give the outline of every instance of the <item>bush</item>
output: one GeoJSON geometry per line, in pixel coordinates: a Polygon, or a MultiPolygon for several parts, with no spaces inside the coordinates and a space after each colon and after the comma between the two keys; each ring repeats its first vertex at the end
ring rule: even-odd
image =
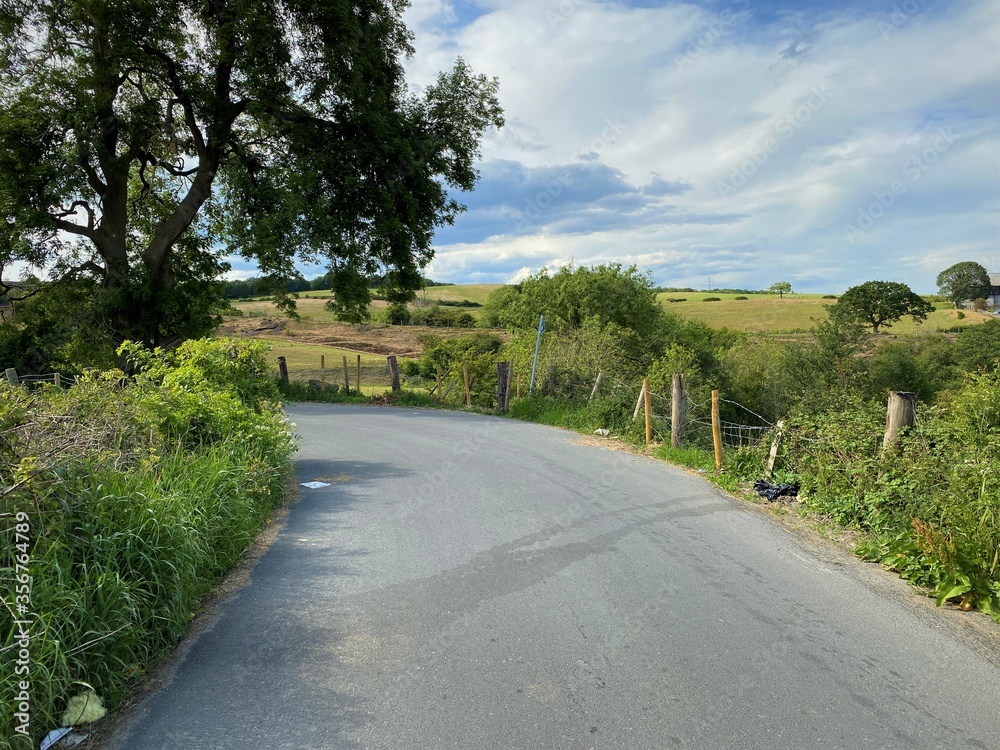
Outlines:
{"type": "Polygon", "coordinates": [[[737,296],[733,299],[740,301],[747,300],[750,298],[741,294],[740,296],[737,296]]]}
{"type": "MultiPolygon", "coordinates": [[[[56,725],[68,699],[85,681],[112,707],[129,694],[130,686],[183,635],[201,599],[217,578],[237,561],[272,508],[282,502],[293,448],[291,433],[282,416],[262,345],[219,341],[190,341],[172,353],[123,349],[139,371],[131,380],[119,371],[91,374],[66,392],[51,387],[35,392],[0,385],[0,421],[5,439],[0,447],[0,484],[9,488],[0,499],[0,513],[24,519],[26,543],[19,550],[14,526],[0,530],[0,565],[4,578],[14,577],[15,553],[28,555],[31,574],[31,617],[36,624],[31,642],[32,740],[56,725]]],[[[13,737],[14,681],[0,682],[0,736],[13,737]]],[[[11,646],[16,633],[8,607],[0,608],[4,674],[10,673],[11,646]]]]}
{"type": "Polygon", "coordinates": [[[823,294],[822,299],[829,299],[836,300],[837,296],[836,295],[828,294],[829,295],[824,295],[823,294]]]}
{"type": "Polygon", "coordinates": [[[721,301],[721,298],[713,296],[708,296],[710,297],[706,297],[701,301],[706,302],[712,302],[721,301]]]}

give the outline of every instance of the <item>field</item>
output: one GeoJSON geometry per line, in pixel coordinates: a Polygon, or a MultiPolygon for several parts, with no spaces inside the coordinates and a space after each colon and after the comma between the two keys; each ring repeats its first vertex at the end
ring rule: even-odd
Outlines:
{"type": "MultiPolygon", "coordinates": [[[[665,309],[685,317],[701,321],[713,327],[785,333],[806,332],[813,326],[813,319],[823,319],[827,315],[824,306],[836,302],[821,295],[792,294],[783,296],[764,294],[747,295],[747,300],[737,300],[738,294],[710,292],[665,292],[657,295],[657,299],[665,309]],[[705,297],[720,297],[719,302],[705,302],[705,297]],[[670,302],[671,298],[685,301],[670,302]]],[[[935,303],[936,309],[922,325],[905,318],[884,332],[894,334],[908,334],[948,330],[985,321],[990,316],[966,310],[964,319],[959,319],[956,311],[946,302],[935,303]]],[[[420,293],[420,300],[430,302],[435,300],[458,301],[467,300],[484,304],[489,296],[499,285],[478,284],[431,287],[420,293]]],[[[330,292],[302,293],[297,309],[305,326],[335,324],[334,315],[323,308],[330,292]]],[[[234,302],[236,307],[253,316],[276,315],[274,305],[264,299],[234,302]]],[[[457,308],[479,317],[482,308],[457,308]]],[[[375,301],[372,308],[377,311],[385,307],[385,302],[375,301]]],[[[430,332],[442,332],[450,329],[432,328],[430,332]]]]}
{"type": "MultiPolygon", "coordinates": [[[[682,293],[672,292],[658,294],[657,299],[665,309],[685,317],[701,321],[713,327],[726,327],[731,329],[776,332],[806,332],[813,326],[813,319],[824,319],[827,314],[823,306],[833,304],[835,300],[823,299],[821,295],[786,294],[783,299],[776,295],[747,295],[747,300],[736,300],[737,294],[706,292],[682,293]],[[705,302],[705,297],[720,297],[719,302],[705,302]],[[686,300],[681,302],[668,302],[670,298],[686,300]]],[[[907,318],[881,332],[900,334],[941,331],[985,321],[990,316],[970,311],[964,311],[966,317],[960,320],[949,303],[935,303],[936,309],[923,324],[917,324],[907,318]]]]}

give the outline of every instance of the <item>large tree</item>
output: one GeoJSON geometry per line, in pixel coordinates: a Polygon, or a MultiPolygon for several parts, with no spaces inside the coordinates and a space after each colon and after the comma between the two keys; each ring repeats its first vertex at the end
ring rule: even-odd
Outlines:
{"type": "Polygon", "coordinates": [[[211,323],[211,305],[202,301],[221,293],[212,283],[222,268],[224,249],[256,261],[265,277],[292,278],[296,261],[325,262],[343,277],[339,302],[346,308],[364,308],[369,300],[366,284],[354,283],[372,273],[386,274],[394,296],[406,300],[420,284],[420,269],[430,258],[434,228],[452,222],[462,208],[448,189],[471,190],[478,176],[474,164],[484,132],[503,123],[496,80],[474,74],[462,60],[418,96],[406,85],[402,62],[411,52],[409,34],[401,19],[406,0],[285,0],[0,0],[0,210],[4,220],[0,242],[0,271],[16,262],[46,268],[53,276],[92,280],[106,332],[162,345],[203,330],[211,323]]]}
{"type": "Polygon", "coordinates": [[[979,263],[972,261],[964,261],[956,264],[941,272],[936,279],[940,294],[948,298],[958,308],[962,302],[990,296],[991,286],[990,280],[987,270],[979,263]]]}
{"type": "Polygon", "coordinates": [[[906,315],[921,323],[934,308],[931,304],[916,294],[906,285],[898,282],[878,281],[869,281],[847,289],[834,305],[827,307],[832,318],[842,321],[855,321],[872,327],[874,333],[879,333],[880,328],[887,328],[906,315]]]}

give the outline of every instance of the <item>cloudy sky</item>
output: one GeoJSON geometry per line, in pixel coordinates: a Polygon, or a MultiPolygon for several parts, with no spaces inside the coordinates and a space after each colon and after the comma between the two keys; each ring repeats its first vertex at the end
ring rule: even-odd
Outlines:
{"type": "Polygon", "coordinates": [[[406,18],[415,35],[416,55],[408,63],[411,80],[419,88],[462,55],[476,71],[499,77],[508,126],[485,139],[479,188],[462,198],[470,210],[438,234],[430,277],[465,284],[515,281],[541,268],[620,261],[650,271],[658,285],[761,288],[783,279],[802,292],[837,292],[868,279],[902,280],[921,293],[934,291],[936,273],[956,261],[975,260],[1000,273],[1000,19],[995,0],[876,0],[800,2],[789,0],[704,0],[684,3],[665,0],[414,0],[406,18]]]}

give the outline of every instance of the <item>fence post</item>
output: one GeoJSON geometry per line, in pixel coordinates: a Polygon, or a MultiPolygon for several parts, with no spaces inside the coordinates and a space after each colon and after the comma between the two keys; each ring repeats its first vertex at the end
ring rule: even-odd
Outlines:
{"type": "Polygon", "coordinates": [[[320,377],[321,385],[321,390],[325,391],[326,389],[325,361],[325,355],[321,355],[321,379],[320,377]]]}
{"type": "Polygon", "coordinates": [[[497,363],[498,379],[498,409],[502,414],[505,410],[505,406],[507,386],[508,376],[508,366],[507,362],[502,361],[497,363]]]}
{"type": "Polygon", "coordinates": [[[510,403],[513,384],[514,369],[514,365],[513,361],[508,361],[508,368],[506,390],[504,409],[505,412],[509,410],[510,403]]]}
{"type": "Polygon", "coordinates": [[[589,398],[589,402],[593,400],[598,390],[601,383],[602,378],[602,374],[600,371],[597,375],[596,379],[589,398]]]}
{"type": "Polygon", "coordinates": [[[521,374],[518,372],[516,380],[516,396],[519,400],[521,397],[521,374]]]}
{"type": "Polygon", "coordinates": [[[643,380],[645,423],[645,436],[647,445],[652,442],[652,415],[651,400],[649,392],[650,388],[648,377],[643,380]]]}
{"type": "Polygon", "coordinates": [[[645,385],[640,389],[640,393],[634,410],[632,419],[633,421],[638,418],[639,411],[643,408],[643,406],[645,399],[645,385]]]}
{"type": "Polygon", "coordinates": [[[7,368],[5,371],[6,376],[10,385],[15,386],[19,385],[19,378],[15,368],[7,368]]]}
{"type": "Polygon", "coordinates": [[[776,429],[765,470],[765,475],[769,480],[772,476],[774,467],[781,440],[782,440],[784,423],[781,419],[776,423],[776,429]]]}
{"type": "Polygon", "coordinates": [[[914,425],[916,420],[916,413],[917,399],[916,394],[908,392],[899,392],[891,391],[889,395],[886,425],[883,445],[883,449],[887,449],[897,444],[901,430],[914,425]]]}
{"type": "Polygon", "coordinates": [[[283,356],[279,356],[277,359],[279,370],[279,375],[281,382],[288,384],[289,379],[286,358],[283,356]]]}
{"type": "Polygon", "coordinates": [[[392,386],[392,390],[396,391],[400,390],[400,381],[397,361],[395,355],[389,355],[387,358],[390,374],[392,386]]]}
{"type": "Polygon", "coordinates": [[[723,451],[721,429],[720,409],[719,402],[719,391],[714,389],[711,393],[712,405],[712,426],[716,471],[721,471],[723,463],[723,451]]]}
{"type": "Polygon", "coordinates": [[[350,394],[349,383],[349,372],[347,358],[345,354],[343,357],[343,364],[345,383],[345,394],[350,394]]]}
{"type": "Polygon", "coordinates": [[[54,384],[57,388],[61,388],[61,377],[60,373],[56,372],[52,374],[54,376],[53,380],[54,384]]]}
{"type": "Polygon", "coordinates": [[[685,427],[686,413],[685,386],[685,379],[683,374],[674,374],[672,378],[671,427],[671,448],[679,448],[683,444],[685,427]]]}
{"type": "Polygon", "coordinates": [[[442,401],[442,376],[441,367],[437,365],[436,372],[436,384],[435,388],[436,398],[438,401],[442,401]]]}
{"type": "Polygon", "coordinates": [[[463,363],[462,369],[463,373],[463,377],[465,392],[466,407],[471,407],[471,394],[470,383],[468,375],[467,363],[463,363]]]}
{"type": "Polygon", "coordinates": [[[532,366],[531,379],[529,382],[529,390],[528,394],[529,398],[532,396],[536,375],[541,339],[545,326],[544,319],[544,315],[540,315],[533,362],[532,366]]]}
{"type": "Polygon", "coordinates": [[[360,354],[357,355],[356,370],[356,391],[358,395],[361,395],[361,356],[360,354]]]}

